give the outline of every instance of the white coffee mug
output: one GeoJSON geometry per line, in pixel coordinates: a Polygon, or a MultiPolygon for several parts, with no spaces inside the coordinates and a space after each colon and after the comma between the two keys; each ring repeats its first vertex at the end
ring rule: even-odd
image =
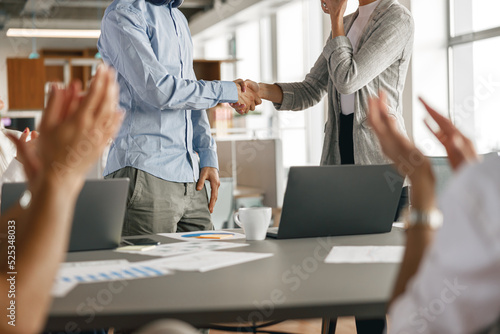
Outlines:
{"type": "Polygon", "coordinates": [[[270,224],[272,213],[272,209],[269,207],[254,207],[250,208],[240,208],[239,211],[234,214],[234,220],[238,226],[242,227],[246,236],[246,240],[264,240],[266,236],[267,230],[270,224]]]}

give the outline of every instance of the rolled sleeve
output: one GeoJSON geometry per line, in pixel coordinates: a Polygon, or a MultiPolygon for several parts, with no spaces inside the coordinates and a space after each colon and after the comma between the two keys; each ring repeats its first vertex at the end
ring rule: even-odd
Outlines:
{"type": "Polygon", "coordinates": [[[352,45],[348,37],[344,36],[339,36],[337,37],[332,39],[330,38],[326,44],[322,52],[323,55],[327,61],[328,61],[333,54],[334,52],[338,52],[340,50],[345,52],[346,51],[351,53],[352,55],[353,50],[352,45]]]}
{"type": "Polygon", "coordinates": [[[339,36],[329,40],[324,47],[322,55],[328,63],[328,69],[335,88],[342,94],[351,94],[357,91],[369,83],[398,59],[405,48],[413,42],[413,21],[410,15],[397,12],[383,18],[385,23],[377,26],[367,39],[360,47],[354,55],[352,44],[347,36],[339,36]]]}
{"type": "Polygon", "coordinates": [[[282,89],[283,95],[283,99],[281,104],[277,103],[274,103],[274,107],[278,110],[292,110],[294,105],[294,94],[293,83],[275,83],[282,89]]]}

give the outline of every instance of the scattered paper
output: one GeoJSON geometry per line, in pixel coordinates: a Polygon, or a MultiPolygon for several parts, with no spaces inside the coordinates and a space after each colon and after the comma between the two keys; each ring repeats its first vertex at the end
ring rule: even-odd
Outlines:
{"type": "Polygon", "coordinates": [[[145,251],[151,250],[157,247],[157,245],[128,245],[130,246],[125,246],[117,248],[116,251],[123,252],[137,252],[141,253],[145,251]]]}
{"type": "MultiPolygon", "coordinates": [[[[130,263],[126,260],[95,261],[81,262],[70,262],[61,264],[52,289],[52,297],[64,297],[75,287],[79,284],[93,283],[120,280],[128,280],[162,276],[173,274],[173,270],[188,271],[195,271],[204,272],[230,266],[266,258],[274,255],[269,253],[232,252],[214,251],[208,249],[224,249],[217,243],[203,243],[203,246],[191,242],[187,244],[194,246],[192,249],[198,249],[194,253],[177,256],[130,263]]],[[[225,244],[223,248],[242,247],[248,244],[241,244],[227,243],[219,242],[225,244]]],[[[178,243],[170,245],[180,244],[185,245],[187,243],[178,243]]]]}
{"type": "Polygon", "coordinates": [[[55,298],[61,298],[66,296],[69,292],[75,288],[78,284],[77,282],[66,282],[58,280],[57,279],[52,288],[51,295],[55,298]]]}
{"type": "Polygon", "coordinates": [[[155,267],[154,264],[149,264],[145,261],[131,263],[126,260],[114,260],[110,261],[71,262],[64,263],[60,266],[52,292],[54,297],[63,297],[78,284],[85,283],[91,283],[121,280],[128,280],[169,275],[173,273],[172,271],[163,267],[155,267]]]}
{"type": "Polygon", "coordinates": [[[184,243],[185,242],[180,242],[160,245],[148,250],[139,250],[119,248],[115,251],[125,253],[130,253],[153,256],[159,256],[163,257],[181,255],[204,251],[209,251],[233,248],[248,246],[248,244],[240,243],[223,242],[219,241],[215,241],[208,243],[196,238],[196,241],[184,243]]]}
{"type": "Polygon", "coordinates": [[[191,254],[167,258],[147,261],[152,265],[172,270],[189,271],[195,271],[204,272],[230,266],[266,258],[270,257],[274,254],[268,253],[234,252],[220,251],[215,252],[211,251],[204,251],[191,254]]]}
{"type": "Polygon", "coordinates": [[[208,241],[212,242],[222,240],[230,240],[245,239],[245,235],[240,233],[224,231],[222,229],[217,231],[203,231],[180,233],[159,233],[158,235],[178,240],[187,241],[208,241]]]}
{"type": "Polygon", "coordinates": [[[325,263],[397,263],[401,262],[404,254],[405,247],[401,246],[334,246],[325,260],[325,263]]]}

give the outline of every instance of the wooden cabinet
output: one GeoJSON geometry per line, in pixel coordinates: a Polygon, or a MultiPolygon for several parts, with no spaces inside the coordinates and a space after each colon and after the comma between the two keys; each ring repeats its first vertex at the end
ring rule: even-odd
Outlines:
{"type": "MultiPolygon", "coordinates": [[[[44,108],[45,92],[45,84],[48,82],[57,82],[68,83],[76,79],[81,80],[84,91],[88,86],[88,82],[92,79],[92,70],[102,61],[94,59],[97,49],[74,50],[45,49],[40,51],[40,59],[12,58],[7,59],[9,106],[9,110],[41,110],[44,108]]],[[[221,63],[224,61],[210,60],[194,60],[194,69],[198,79],[211,81],[221,79],[221,63]]],[[[212,124],[215,120],[215,115],[211,115],[212,124]]]]}
{"type": "Polygon", "coordinates": [[[94,60],[98,50],[94,48],[90,49],[75,50],[55,49],[44,49],[40,51],[40,56],[45,59],[51,61],[46,61],[47,82],[51,82],[55,81],[68,83],[74,80],[81,80],[84,91],[88,87],[88,83],[92,76],[92,65],[85,64],[84,60],[94,60]],[[65,67],[67,68],[67,72],[65,74],[65,67]]]}
{"type": "Polygon", "coordinates": [[[221,80],[221,65],[222,61],[214,60],[194,60],[193,65],[196,76],[198,80],[207,80],[205,81],[221,80]]]}
{"type": "Polygon", "coordinates": [[[91,79],[93,70],[103,61],[94,58],[98,49],[73,50],[45,49],[40,51],[40,59],[12,58],[7,59],[8,88],[9,102],[9,110],[41,110],[44,108],[45,96],[45,86],[47,82],[61,82],[67,84],[73,80],[81,80],[84,91],[88,86],[88,84],[91,79]]]}
{"type": "Polygon", "coordinates": [[[9,110],[39,110],[43,109],[45,96],[44,90],[45,82],[45,68],[43,59],[32,59],[10,58],[7,61],[8,88],[9,104],[9,110]]]}

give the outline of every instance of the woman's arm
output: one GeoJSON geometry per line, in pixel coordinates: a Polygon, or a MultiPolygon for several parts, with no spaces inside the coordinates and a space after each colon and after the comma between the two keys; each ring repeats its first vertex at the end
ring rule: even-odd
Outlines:
{"type": "MultiPolygon", "coordinates": [[[[337,90],[342,94],[352,94],[368,84],[389,67],[402,56],[404,50],[413,40],[414,24],[410,14],[402,8],[394,10],[389,9],[379,21],[369,24],[376,24],[367,39],[355,54],[350,41],[345,35],[342,20],[339,14],[333,14],[330,8],[330,14],[332,21],[332,38],[327,43],[323,51],[323,55],[327,61],[330,76],[337,90]]],[[[327,0],[333,2],[338,0],[327,0]]]]}
{"type": "Polygon", "coordinates": [[[343,19],[347,6],[347,0],[321,0],[322,9],[325,13],[330,15],[331,24],[332,30],[332,38],[340,36],[345,36],[344,23],[343,19]]]}
{"type": "Polygon", "coordinates": [[[81,85],[73,85],[67,90],[53,89],[40,126],[41,135],[36,146],[40,155],[33,155],[31,150],[26,148],[26,144],[12,138],[15,142],[26,166],[32,198],[30,207],[24,210],[6,214],[2,219],[2,224],[29,226],[23,231],[16,231],[15,242],[2,243],[0,286],[1,291],[0,306],[4,311],[14,302],[16,312],[16,326],[11,326],[5,321],[0,322],[0,333],[39,333],[42,329],[51,300],[50,292],[59,264],[63,260],[67,247],[75,203],[83,184],[87,171],[102,153],[110,138],[116,134],[122,117],[116,110],[118,103],[118,87],[115,81],[114,71],[100,68],[85,98],[81,99],[81,85]],[[10,285],[7,280],[12,276],[5,273],[15,271],[15,294],[9,296],[10,285]],[[7,263],[7,250],[15,252],[15,264],[7,263]],[[80,152],[79,163],[75,164],[70,152],[80,152]],[[82,143],[91,148],[84,151],[78,149],[82,143]]]}
{"type": "Polygon", "coordinates": [[[328,80],[329,80],[326,60],[321,55],[302,82],[268,84],[264,83],[260,83],[259,96],[263,99],[269,100],[275,104],[275,108],[279,110],[290,110],[297,111],[306,109],[313,106],[319,102],[327,92],[328,80]]]}
{"type": "MultiPolygon", "coordinates": [[[[385,94],[381,92],[380,99],[370,99],[369,104],[369,121],[380,142],[383,151],[396,165],[400,171],[405,171],[411,181],[411,200],[412,210],[417,210],[423,212],[429,212],[435,208],[435,180],[429,159],[424,156],[420,150],[405,137],[400,134],[395,123],[395,119],[389,116],[385,94]]],[[[406,248],[403,260],[392,295],[389,306],[400,296],[404,293],[409,280],[415,275],[419,268],[423,257],[429,245],[433,242],[435,231],[430,227],[418,225],[407,229],[407,237],[406,248]]],[[[436,131],[431,128],[433,132],[446,148],[452,167],[456,170],[466,162],[476,160],[477,156],[472,144],[449,120],[442,116],[430,107],[421,99],[429,114],[436,122],[439,129],[436,131]]]]}
{"type": "MultiPolygon", "coordinates": [[[[435,205],[435,198],[434,191],[435,181],[430,162],[411,142],[398,131],[396,120],[388,114],[388,107],[385,93],[380,92],[380,99],[374,98],[369,101],[369,121],[380,142],[383,151],[395,164],[401,174],[407,174],[411,181],[412,185],[411,193],[412,209],[427,212],[433,209],[435,205]]],[[[419,226],[407,230],[407,243],[403,260],[390,303],[405,291],[407,283],[417,272],[428,245],[432,243],[435,231],[431,228],[419,226]]]]}
{"type": "Polygon", "coordinates": [[[259,84],[260,89],[259,94],[261,98],[272,102],[278,104],[282,104],[283,100],[283,92],[281,88],[281,87],[276,84],[272,84],[260,83],[259,84]]]}
{"type": "Polygon", "coordinates": [[[45,174],[39,189],[32,193],[33,197],[32,205],[26,212],[8,213],[2,217],[2,225],[12,227],[16,232],[14,242],[10,243],[5,239],[0,248],[3,254],[1,262],[2,273],[0,283],[0,289],[3,295],[1,299],[2,310],[8,313],[3,316],[5,320],[11,311],[5,311],[15,301],[16,326],[12,327],[5,321],[0,322],[0,332],[5,333],[36,333],[40,331],[45,321],[45,317],[51,300],[50,293],[59,264],[63,261],[67,246],[70,231],[74,205],[78,196],[81,182],[67,182],[61,184],[56,175],[45,174]],[[12,276],[5,273],[14,271],[18,273],[15,277],[15,295],[8,299],[8,293],[11,289],[7,280],[12,276]],[[13,251],[15,263],[11,271],[6,260],[8,251],[13,251]],[[30,228],[18,229],[22,223],[30,228]]]}

